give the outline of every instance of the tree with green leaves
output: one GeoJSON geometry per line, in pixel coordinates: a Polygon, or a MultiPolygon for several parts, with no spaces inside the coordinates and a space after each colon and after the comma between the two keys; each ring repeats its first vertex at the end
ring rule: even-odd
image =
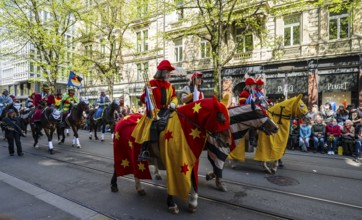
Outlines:
{"type": "Polygon", "coordinates": [[[80,41],[84,50],[77,54],[78,63],[80,68],[86,67],[87,71],[93,72],[103,83],[107,85],[109,97],[113,98],[113,87],[115,83],[123,80],[122,76],[124,60],[123,55],[126,51],[130,51],[135,46],[131,44],[127,35],[134,24],[141,21],[146,21],[152,14],[152,6],[151,1],[125,0],[95,0],[91,1],[87,1],[86,10],[82,13],[81,18],[83,24],[80,30],[80,41]]]}
{"type": "Polygon", "coordinates": [[[0,26],[2,30],[0,33],[0,40],[2,43],[1,55],[6,58],[24,59],[30,61],[30,69],[35,75],[34,79],[38,81],[45,81],[54,89],[59,78],[70,70],[72,63],[72,51],[75,46],[74,43],[75,25],[79,17],[78,11],[80,7],[78,0],[10,0],[0,0],[0,5],[1,9],[0,16],[0,26]]]}

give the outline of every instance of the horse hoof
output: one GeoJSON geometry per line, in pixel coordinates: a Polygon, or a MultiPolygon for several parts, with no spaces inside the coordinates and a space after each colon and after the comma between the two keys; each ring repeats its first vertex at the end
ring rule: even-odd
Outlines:
{"type": "Polygon", "coordinates": [[[162,180],[162,179],[161,175],[157,174],[155,176],[156,180],[162,180]]]}
{"type": "Polygon", "coordinates": [[[189,204],[188,208],[189,212],[194,213],[197,211],[197,207],[193,206],[194,205],[189,204]]]}
{"type": "Polygon", "coordinates": [[[63,143],[60,141],[57,143],[60,145],[63,143]]]}
{"type": "Polygon", "coordinates": [[[102,139],[101,142],[104,142],[104,139],[102,139]]]}
{"type": "Polygon", "coordinates": [[[140,190],[138,190],[137,193],[141,196],[145,196],[146,194],[146,193],[144,189],[140,190]]]}
{"type": "Polygon", "coordinates": [[[81,147],[81,145],[77,145],[77,148],[80,149],[81,147]]]}
{"type": "Polygon", "coordinates": [[[76,145],[72,144],[72,148],[73,147],[76,145]]]}
{"type": "Polygon", "coordinates": [[[117,186],[111,186],[111,192],[118,192],[119,191],[117,186]]]}
{"type": "Polygon", "coordinates": [[[92,140],[92,137],[89,137],[90,140],[92,140]]]}
{"type": "Polygon", "coordinates": [[[33,146],[35,147],[33,148],[38,149],[39,147],[39,145],[37,144],[33,146]]]}
{"type": "Polygon", "coordinates": [[[53,149],[50,149],[49,152],[52,156],[54,154],[53,149]]]}
{"type": "Polygon", "coordinates": [[[173,214],[178,214],[180,210],[179,209],[176,203],[175,205],[170,207],[170,205],[168,208],[169,212],[173,214]]]}
{"type": "Polygon", "coordinates": [[[67,133],[66,136],[69,136],[69,133],[67,133]]]}
{"type": "Polygon", "coordinates": [[[208,172],[210,173],[206,174],[206,180],[208,181],[213,179],[217,176],[212,172],[208,172]]]}
{"type": "Polygon", "coordinates": [[[216,183],[216,186],[219,191],[223,192],[227,192],[227,188],[225,184],[223,183],[216,183]]]}
{"type": "Polygon", "coordinates": [[[95,138],[95,140],[100,140],[97,138],[95,138]]]}

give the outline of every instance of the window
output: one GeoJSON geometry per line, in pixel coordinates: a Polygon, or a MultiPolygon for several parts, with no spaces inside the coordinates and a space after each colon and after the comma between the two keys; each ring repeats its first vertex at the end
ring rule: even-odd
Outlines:
{"type": "Polygon", "coordinates": [[[143,79],[143,75],[145,74],[148,75],[149,67],[148,62],[143,62],[145,63],[138,63],[137,66],[137,73],[136,80],[139,81],[143,79]]]}
{"type": "Polygon", "coordinates": [[[201,59],[210,58],[211,50],[210,44],[209,42],[205,40],[201,40],[200,44],[200,48],[201,52],[200,50],[201,59]]]}
{"type": "Polygon", "coordinates": [[[175,0],[176,7],[176,11],[178,20],[180,20],[184,18],[184,10],[183,8],[184,4],[183,0],[175,0]]]}
{"type": "Polygon", "coordinates": [[[284,17],[284,46],[291,46],[300,44],[300,15],[292,15],[284,17]]]}
{"type": "Polygon", "coordinates": [[[237,51],[239,53],[245,53],[253,51],[253,35],[249,33],[244,33],[244,29],[240,28],[238,28],[237,30],[236,28],[236,33],[237,51]]]}
{"type": "Polygon", "coordinates": [[[105,46],[105,41],[103,38],[101,41],[100,54],[101,52],[101,58],[104,58],[105,56],[105,48],[106,44],[105,46]]]}
{"type": "Polygon", "coordinates": [[[329,38],[330,40],[348,38],[349,36],[349,23],[347,10],[346,12],[345,10],[338,13],[330,12],[329,15],[329,38]]]}
{"type": "Polygon", "coordinates": [[[148,30],[144,30],[142,31],[136,32],[137,42],[137,52],[141,52],[148,51],[148,30]]]}
{"type": "Polygon", "coordinates": [[[141,17],[145,16],[148,12],[148,0],[141,0],[137,1],[138,6],[137,7],[137,13],[139,17],[141,17]]]}
{"type": "Polygon", "coordinates": [[[178,39],[174,41],[175,46],[174,50],[175,54],[175,62],[179,62],[183,61],[183,53],[182,38],[178,39]]]}
{"type": "Polygon", "coordinates": [[[85,55],[91,57],[92,55],[92,45],[89,45],[85,46],[85,55]]]}

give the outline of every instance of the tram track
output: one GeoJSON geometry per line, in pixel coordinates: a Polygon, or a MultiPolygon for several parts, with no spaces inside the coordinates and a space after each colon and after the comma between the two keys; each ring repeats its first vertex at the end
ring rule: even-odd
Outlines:
{"type": "MultiPolygon", "coordinates": [[[[234,180],[223,179],[224,182],[231,186],[240,187],[245,187],[264,191],[277,194],[281,194],[290,197],[295,198],[299,198],[325,203],[331,204],[344,207],[362,210],[362,206],[345,203],[326,199],[307,195],[279,190],[267,187],[251,185],[247,183],[232,181],[234,180]]],[[[295,217],[288,216],[283,214],[271,212],[270,210],[265,210],[258,208],[253,207],[245,204],[238,204],[228,201],[207,195],[200,194],[199,198],[204,200],[213,202],[217,204],[221,204],[226,206],[248,210],[275,218],[280,219],[290,219],[295,217]]],[[[98,172],[105,174],[113,175],[113,171],[88,166],[74,162],[69,161],[65,159],[55,157],[47,154],[25,151],[28,154],[39,157],[43,157],[49,159],[79,167],[98,172]]],[[[69,148],[61,147],[56,150],[62,152],[64,151],[74,153],[91,157],[109,164],[111,166],[113,166],[113,158],[109,157],[86,152],[79,150],[73,149],[66,145],[62,145],[69,148]]],[[[166,188],[166,186],[162,184],[146,181],[141,181],[146,185],[153,187],[166,188]]],[[[134,178],[126,176],[127,177],[120,177],[129,181],[134,181],[134,178]]],[[[206,178],[203,174],[198,176],[202,178],[206,178]]]]}

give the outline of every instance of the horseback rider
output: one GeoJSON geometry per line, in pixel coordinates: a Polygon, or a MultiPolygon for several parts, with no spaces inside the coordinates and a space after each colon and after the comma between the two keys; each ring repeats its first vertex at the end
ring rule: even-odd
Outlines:
{"type": "Polygon", "coordinates": [[[94,119],[97,120],[101,118],[103,114],[104,109],[110,104],[110,100],[108,96],[107,97],[104,90],[101,90],[101,92],[100,96],[97,101],[98,107],[98,108],[95,114],[94,119]]]}
{"type": "Polygon", "coordinates": [[[2,112],[6,106],[13,103],[13,101],[11,97],[9,95],[9,91],[6,89],[5,88],[1,96],[0,97],[0,114],[1,116],[2,112]]]}
{"type": "Polygon", "coordinates": [[[168,80],[170,76],[170,72],[175,69],[168,60],[162,60],[157,67],[157,71],[152,80],[149,81],[150,88],[147,88],[147,84],[144,92],[140,97],[141,102],[146,104],[146,112],[140,119],[132,134],[135,139],[136,143],[142,144],[142,150],[139,157],[139,160],[143,160],[148,159],[150,155],[148,150],[150,141],[158,144],[157,135],[151,131],[151,127],[152,123],[157,117],[150,118],[153,112],[159,116],[163,116],[168,110],[168,108],[175,110],[177,106],[178,102],[176,94],[175,89],[168,80]],[[150,103],[147,104],[149,100],[146,96],[146,89],[152,90],[155,105],[153,110],[148,108],[150,103]]]}
{"type": "Polygon", "coordinates": [[[34,101],[36,94],[36,92],[33,92],[27,99],[25,102],[25,107],[30,109],[34,107],[34,101]]]}
{"type": "Polygon", "coordinates": [[[199,72],[194,72],[191,78],[190,84],[188,85],[183,88],[183,92],[181,96],[181,102],[187,104],[204,98],[204,96],[203,92],[200,91],[200,86],[201,86],[203,82],[202,79],[203,73],[199,72]],[[193,97],[196,96],[198,97],[193,97]],[[196,92],[195,90],[196,88],[196,92]]]}
{"type": "Polygon", "coordinates": [[[59,110],[61,110],[62,93],[58,90],[58,91],[55,98],[55,108],[59,110]]]}
{"type": "Polygon", "coordinates": [[[255,88],[256,83],[253,78],[250,77],[245,80],[245,86],[242,92],[240,93],[239,98],[239,105],[250,104],[250,100],[249,98],[251,94],[254,96],[253,91],[255,88]]]}
{"type": "Polygon", "coordinates": [[[266,97],[265,96],[262,90],[263,90],[264,86],[264,81],[262,79],[258,79],[256,82],[256,87],[254,91],[255,97],[255,103],[262,106],[263,108],[267,109],[269,104],[266,97]]]}
{"type": "MultiPolygon", "coordinates": [[[[63,112],[63,114],[61,122],[62,126],[66,126],[65,121],[66,116],[68,115],[72,106],[73,105],[77,103],[78,103],[78,99],[75,95],[75,89],[73,88],[69,88],[68,90],[68,94],[62,98],[60,106],[60,108],[63,112]]],[[[67,129],[66,133],[69,134],[69,130],[67,129]]]]}
{"type": "Polygon", "coordinates": [[[50,92],[50,88],[47,84],[43,84],[42,88],[42,92],[39,94],[35,94],[34,103],[34,105],[36,108],[35,112],[33,116],[33,122],[41,121],[40,120],[42,111],[44,108],[54,106],[55,102],[55,98],[54,97],[50,92]]]}

